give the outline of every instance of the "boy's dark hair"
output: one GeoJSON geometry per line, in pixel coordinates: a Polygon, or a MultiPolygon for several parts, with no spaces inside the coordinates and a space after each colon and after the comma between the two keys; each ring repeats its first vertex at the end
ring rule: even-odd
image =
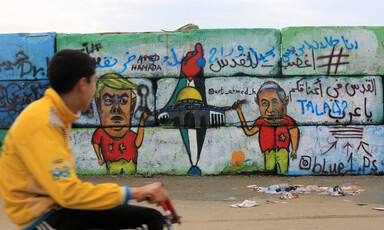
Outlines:
{"type": "Polygon", "coordinates": [[[64,94],[70,92],[77,83],[82,77],[86,77],[89,83],[91,77],[95,72],[96,63],[95,59],[86,54],[79,50],[65,49],[55,53],[50,62],[48,70],[48,75],[50,82],[51,87],[59,94],[64,94]]]}

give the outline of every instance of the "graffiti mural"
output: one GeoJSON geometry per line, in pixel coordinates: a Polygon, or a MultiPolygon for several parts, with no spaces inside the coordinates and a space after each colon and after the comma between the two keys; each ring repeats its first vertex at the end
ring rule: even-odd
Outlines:
{"type": "Polygon", "coordinates": [[[320,126],[318,127],[301,127],[301,141],[307,144],[299,146],[297,159],[290,167],[289,175],[330,175],[353,174],[361,174],[378,173],[384,171],[384,146],[382,141],[384,136],[383,126],[320,126]]]}
{"type": "Polygon", "coordinates": [[[158,111],[158,119],[161,124],[167,124],[179,128],[189,159],[191,167],[188,171],[187,175],[202,175],[201,169],[197,165],[200,159],[201,153],[205,139],[206,132],[208,127],[221,126],[225,125],[225,111],[233,110],[233,107],[220,107],[209,105],[206,98],[206,92],[205,79],[203,70],[206,65],[206,61],[203,54],[203,46],[199,43],[197,43],[194,50],[187,53],[181,62],[181,78],[178,82],[172,95],[164,107],[158,111]]]}
{"type": "Polygon", "coordinates": [[[384,71],[382,67],[384,63],[384,40],[382,27],[289,27],[282,30],[282,71],[283,75],[378,75],[382,75],[384,71]]]}
{"type": "Polygon", "coordinates": [[[241,110],[242,104],[239,100],[234,104],[245,133],[248,136],[252,136],[259,132],[259,140],[260,146],[265,158],[265,169],[268,171],[276,171],[280,174],[285,174],[288,172],[289,162],[289,157],[296,159],[296,154],[299,138],[299,132],[295,120],[286,114],[289,99],[285,92],[277,82],[268,81],[261,85],[256,95],[255,101],[259,108],[261,116],[257,118],[252,127],[248,127],[247,123],[241,110]],[[290,146],[292,146],[292,151],[290,151],[290,146]]]}
{"type": "Polygon", "coordinates": [[[0,45],[1,49],[0,62],[0,78],[3,80],[30,80],[47,79],[47,72],[49,60],[54,53],[55,33],[38,33],[34,34],[20,33],[18,34],[0,34],[0,45]]]}
{"type": "MultiPolygon", "coordinates": [[[[343,124],[347,125],[356,124],[381,124],[383,121],[383,105],[375,102],[383,100],[382,83],[382,78],[378,76],[365,76],[361,77],[353,76],[333,78],[335,77],[316,76],[318,77],[304,77],[276,78],[272,80],[279,84],[285,91],[289,99],[289,105],[286,109],[288,114],[295,119],[298,125],[330,125],[343,124]]],[[[234,78],[211,78],[206,80],[207,90],[207,101],[219,107],[231,105],[235,101],[239,100],[246,104],[242,108],[246,121],[251,122],[256,119],[255,115],[260,116],[260,112],[257,106],[248,106],[248,104],[253,103],[257,95],[258,88],[268,80],[263,78],[251,77],[238,77],[234,78]]],[[[232,110],[226,111],[225,118],[225,125],[231,125],[240,126],[241,124],[236,113],[232,110]]],[[[167,83],[172,84],[169,79],[167,83]]],[[[157,102],[161,102],[160,97],[157,102]]]]}
{"type": "Polygon", "coordinates": [[[57,46],[58,50],[66,48],[79,49],[93,56],[97,62],[97,73],[100,75],[111,72],[116,72],[131,77],[148,78],[179,77],[182,66],[182,61],[187,53],[198,43],[202,44],[206,65],[204,72],[204,76],[230,76],[241,73],[256,76],[277,76],[280,72],[280,50],[281,31],[274,29],[229,29],[223,30],[208,29],[204,30],[196,30],[173,33],[113,34],[57,34],[57,46]]]}
{"type": "Polygon", "coordinates": [[[0,34],[0,129],[0,140],[17,116],[28,104],[42,97],[49,85],[47,73],[49,60],[53,54],[55,46],[59,50],[68,48],[80,50],[92,56],[96,60],[97,88],[94,100],[88,110],[79,113],[80,119],[75,122],[70,137],[78,174],[126,174],[217,175],[231,173],[272,173],[290,175],[384,174],[384,102],[383,93],[384,27],[289,27],[282,30],[272,29],[214,29],[159,33],[73,34],[58,34],[52,33],[30,34],[0,34]]]}
{"type": "MultiPolygon", "coordinates": [[[[140,126],[140,119],[144,108],[150,111],[155,111],[155,98],[153,84],[151,80],[147,79],[140,78],[136,78],[131,80],[134,81],[137,86],[136,95],[136,101],[133,114],[131,117],[131,126],[134,127],[140,126]]],[[[95,99],[87,110],[80,113],[80,117],[74,124],[75,127],[100,127],[100,118],[95,99]]],[[[155,125],[155,116],[152,115],[147,117],[144,126],[151,126],[155,125]]],[[[119,76],[123,75],[117,74],[119,76]]]]}
{"type": "Polygon", "coordinates": [[[0,84],[0,128],[9,128],[20,113],[28,104],[42,97],[43,97],[45,91],[49,86],[48,80],[42,80],[38,81],[1,81],[0,84]]]}
{"type": "MultiPolygon", "coordinates": [[[[224,173],[253,172],[264,172],[264,157],[260,150],[257,138],[250,138],[246,136],[241,128],[235,127],[221,127],[219,128],[207,129],[204,144],[202,148],[198,166],[203,175],[218,175],[224,173]],[[237,154],[239,152],[244,153],[242,158],[237,154]]],[[[173,129],[157,127],[144,127],[145,137],[137,155],[137,169],[136,173],[141,174],[146,173],[157,174],[186,175],[190,169],[191,165],[185,145],[179,129],[173,129]]],[[[75,153],[77,172],[81,174],[106,174],[107,172],[105,165],[99,166],[98,159],[90,142],[95,131],[95,128],[74,128],[71,133],[71,140],[72,148],[75,153]]]]}
{"type": "MultiPolygon", "coordinates": [[[[296,159],[290,158],[287,175],[333,175],[376,174],[384,172],[384,148],[382,142],[384,135],[384,126],[300,126],[300,142],[298,146],[296,159]]],[[[232,173],[249,172],[256,173],[265,172],[264,155],[260,148],[259,138],[255,138],[244,135],[243,129],[239,127],[221,127],[207,130],[201,156],[200,155],[199,167],[204,175],[217,175],[225,173],[232,173]]],[[[137,161],[137,173],[141,174],[147,172],[155,174],[185,175],[191,167],[179,129],[166,129],[158,127],[144,127],[145,136],[137,161]]],[[[71,142],[77,164],[77,173],[88,174],[103,174],[107,173],[105,166],[100,166],[93,148],[89,141],[96,129],[78,128],[71,132],[71,142]]]]}
{"type": "MultiPolygon", "coordinates": [[[[296,159],[290,158],[287,175],[333,175],[378,174],[384,172],[384,147],[382,143],[384,136],[384,126],[300,126],[300,142],[298,146],[296,159]]],[[[230,173],[250,172],[255,173],[265,172],[265,159],[260,147],[259,138],[255,138],[244,135],[243,129],[238,127],[221,127],[207,130],[199,163],[199,167],[204,175],[230,173]]],[[[145,136],[137,161],[137,173],[143,173],[148,172],[154,174],[162,173],[174,175],[185,175],[191,167],[179,129],[166,129],[158,127],[144,127],[145,136]]],[[[89,141],[96,129],[78,128],[71,132],[71,142],[77,164],[77,172],[84,174],[103,174],[107,173],[105,166],[100,166],[93,148],[89,141]]]]}
{"type": "MultiPolygon", "coordinates": [[[[93,146],[98,159],[99,165],[105,164],[108,172],[112,174],[132,174],[136,172],[137,160],[137,151],[140,147],[143,141],[144,135],[143,127],[150,112],[147,107],[140,107],[141,112],[139,127],[135,133],[131,129],[131,118],[134,114],[134,110],[137,103],[136,93],[138,89],[138,85],[133,80],[116,73],[103,74],[98,80],[96,85],[95,102],[100,119],[101,128],[98,128],[94,133],[92,139],[93,146]]],[[[145,106],[147,104],[141,104],[145,106]]]]}
{"type": "Polygon", "coordinates": [[[209,117],[202,113],[202,109],[200,108],[206,105],[205,85],[203,69],[206,64],[206,60],[203,56],[203,48],[201,44],[197,43],[194,50],[187,53],[186,57],[182,59],[180,79],[175,91],[167,104],[167,107],[158,116],[159,120],[171,120],[176,127],[189,127],[187,128],[180,128],[180,133],[182,137],[186,150],[188,154],[191,167],[188,171],[188,175],[201,175],[201,171],[197,165],[200,158],[202,147],[204,143],[206,131],[206,123],[209,119],[209,117]]]}

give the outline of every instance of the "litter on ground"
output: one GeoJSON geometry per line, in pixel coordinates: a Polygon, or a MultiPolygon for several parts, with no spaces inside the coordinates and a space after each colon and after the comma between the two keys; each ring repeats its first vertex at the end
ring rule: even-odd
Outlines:
{"type": "Polygon", "coordinates": [[[296,195],[307,193],[317,192],[322,195],[340,196],[344,196],[348,195],[353,196],[359,195],[363,190],[361,186],[355,185],[349,185],[341,186],[337,185],[333,187],[323,187],[316,185],[294,185],[290,186],[287,184],[280,184],[278,185],[274,185],[267,187],[262,187],[255,185],[251,185],[247,186],[248,189],[259,192],[271,194],[283,194],[282,199],[293,199],[299,197],[296,195]]]}
{"type": "Polygon", "coordinates": [[[245,200],[244,202],[231,205],[231,207],[236,208],[248,208],[253,207],[258,205],[256,201],[245,200]]]}

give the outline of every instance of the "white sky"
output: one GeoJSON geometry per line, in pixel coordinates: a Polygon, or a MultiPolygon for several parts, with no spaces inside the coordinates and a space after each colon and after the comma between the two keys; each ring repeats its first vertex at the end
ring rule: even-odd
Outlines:
{"type": "Polygon", "coordinates": [[[275,28],[279,29],[291,26],[384,26],[384,0],[378,0],[244,0],[0,0],[0,33],[41,32],[78,33],[125,32],[149,32],[165,30],[174,30],[189,23],[197,24],[200,29],[231,28],[275,28]]]}

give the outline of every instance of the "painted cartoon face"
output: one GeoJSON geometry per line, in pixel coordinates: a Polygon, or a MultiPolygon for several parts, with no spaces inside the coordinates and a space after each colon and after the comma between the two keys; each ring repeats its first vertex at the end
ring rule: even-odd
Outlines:
{"type": "Polygon", "coordinates": [[[261,92],[259,96],[259,100],[258,105],[259,105],[260,113],[264,120],[265,120],[270,123],[276,123],[278,122],[285,116],[286,112],[286,104],[280,100],[280,99],[277,94],[274,90],[266,90],[262,92],[261,92]]]}
{"type": "Polygon", "coordinates": [[[101,125],[105,127],[106,126],[105,130],[111,137],[116,138],[120,138],[124,136],[126,132],[130,129],[131,116],[132,98],[132,89],[117,89],[105,86],[100,95],[100,101],[99,112],[101,125]]]}

